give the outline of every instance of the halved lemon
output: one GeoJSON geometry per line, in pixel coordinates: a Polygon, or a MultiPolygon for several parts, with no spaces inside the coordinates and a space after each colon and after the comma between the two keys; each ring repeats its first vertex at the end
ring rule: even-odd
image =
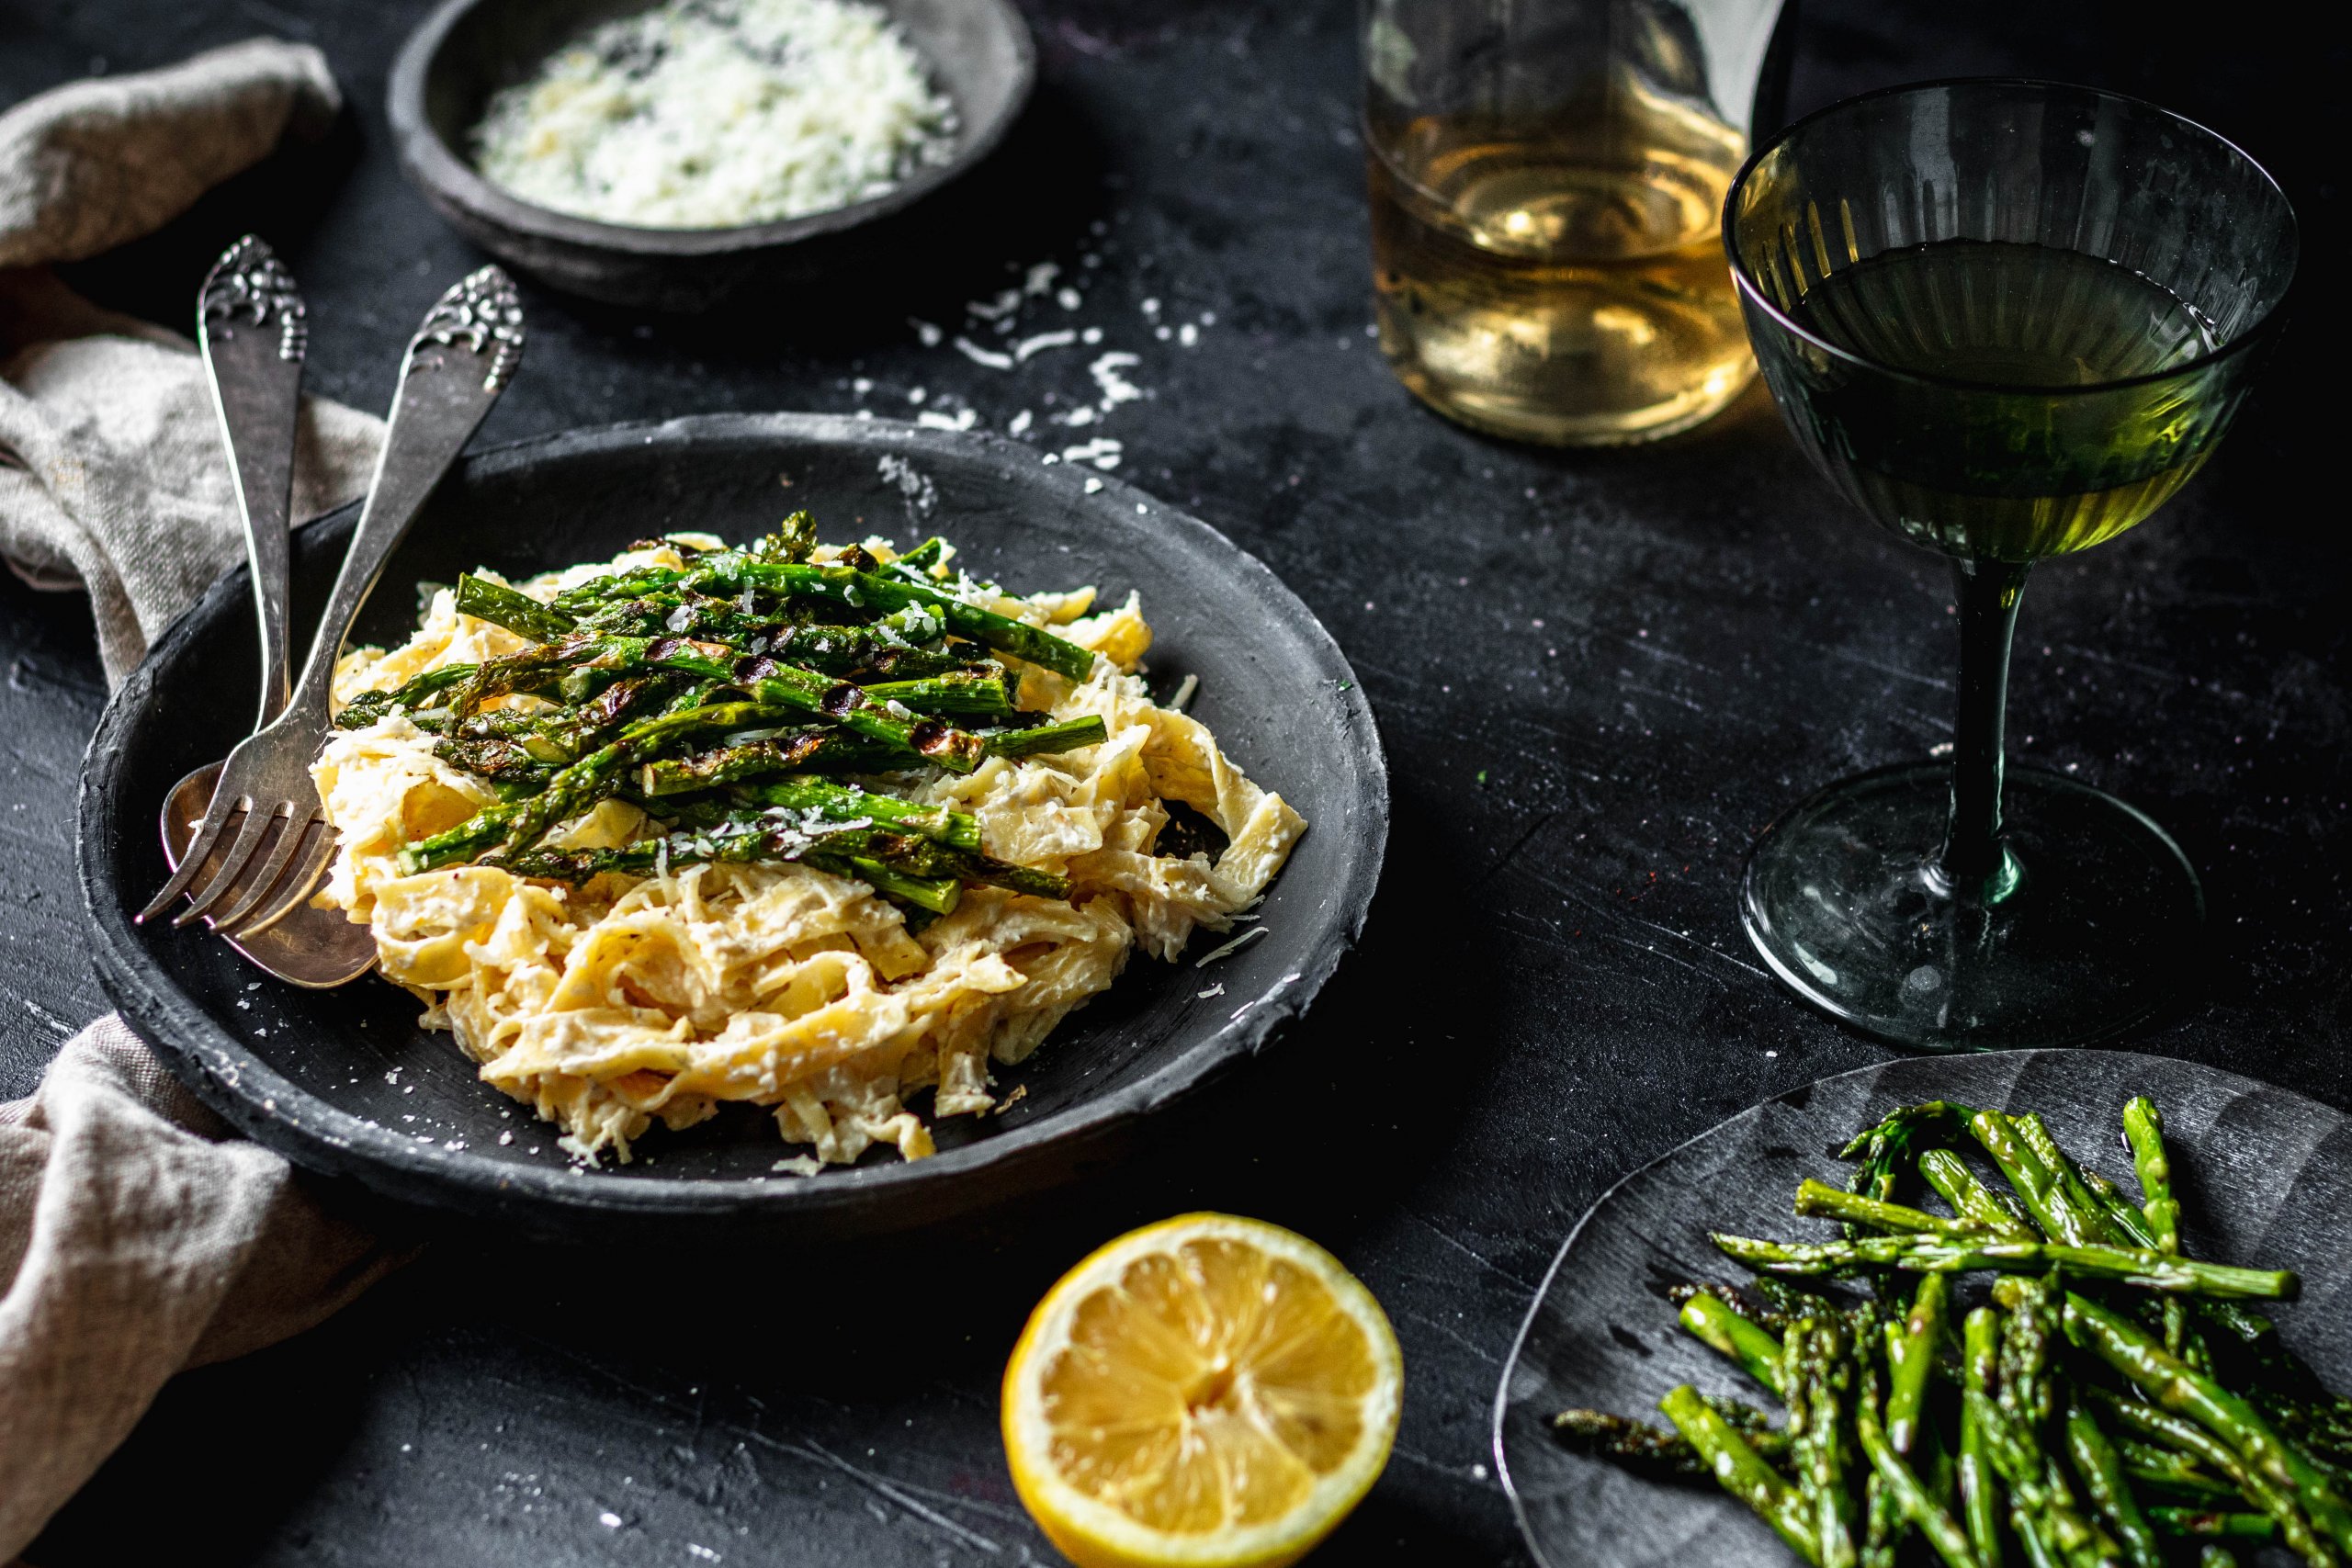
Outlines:
{"type": "Polygon", "coordinates": [[[1391,1450],[1400,1410],[1403,1363],[1392,1328],[1372,1294],[1321,1247],[1272,1224],[1205,1212],[1180,1216],[1128,1234],[1098,1249],[1061,1279],[1035,1309],[1014,1349],[1003,1382],[1001,1422],[1011,1472],[1020,1496],[1050,1540],[1082,1568],[1273,1568],[1302,1557],[1343,1518],[1380,1475],[1391,1450]]]}

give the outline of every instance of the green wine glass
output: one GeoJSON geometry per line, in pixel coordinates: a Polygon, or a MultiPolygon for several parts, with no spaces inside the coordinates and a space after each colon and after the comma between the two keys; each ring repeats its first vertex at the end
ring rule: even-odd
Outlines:
{"type": "Polygon", "coordinates": [[[1840,491],[1879,523],[1954,561],[1962,651],[1951,762],[1891,766],[1828,785],[1777,820],[1752,848],[1742,888],[1747,934],[1782,980],[1836,1017],[1890,1043],[1929,1049],[2080,1044],[2121,1032],[2162,1008],[2194,965],[2205,912],[2197,875],[2174,840],[2143,813],[2108,795],[2054,773],[2004,769],[2003,725],[2011,636],[2031,564],[2110,539],[2151,513],[2197,471],[2242,407],[2296,265],[2296,220],[2278,185],[2240,150],[2199,126],[2143,102],[2084,87],[1986,79],[1904,86],[1846,101],[1797,122],[1753,156],[1730,189],[1723,231],[1762,375],[1802,448],[1840,491]]]}

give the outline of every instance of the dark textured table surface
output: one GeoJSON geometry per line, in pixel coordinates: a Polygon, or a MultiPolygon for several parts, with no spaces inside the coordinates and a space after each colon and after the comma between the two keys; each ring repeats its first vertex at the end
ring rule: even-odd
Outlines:
{"type": "MultiPolygon", "coordinates": [[[[1063,1267],[1117,1230],[1191,1206],[1226,1207],[1293,1224],[1335,1247],[1389,1309],[1409,1366],[1404,1427],[1385,1479],[1318,1561],[1524,1562],[1487,1450],[1488,1405],[1513,1333],[1561,1235],[1612,1179],[1755,1100],[1877,1057],[1877,1048],[1804,1012],[1767,980],[1738,933],[1732,896],[1745,844],[1781,807],[1840,773],[1922,755],[1945,737],[1954,654],[1944,568],[1842,512],[1801,463],[1760,392],[1682,442],[1622,456],[1556,456],[1481,441],[1421,411],[1385,373],[1366,334],[1368,279],[1349,5],[1035,0],[1043,83],[1009,162],[902,286],[790,298],[701,324],[614,315],[526,289],[533,345],[484,441],[621,418],[727,408],[924,412],[1124,444],[1120,472],[1207,519],[1269,562],[1323,616],[1353,659],[1379,715],[1396,783],[1396,833],[1368,945],[1273,1057],[1176,1116],[1114,1177],[952,1234],[787,1258],[570,1255],[457,1235],[328,1325],[277,1349],[183,1378],[29,1556],[46,1568],[179,1556],[254,1562],[984,1563],[1054,1560],[1012,1498],[995,1433],[996,1377],[1024,1312],[1063,1267]],[[1080,431],[1046,422],[1095,395],[1080,349],[997,371],[956,352],[964,310],[1050,260],[1083,295],[1076,310],[1032,298],[1017,331],[1097,327],[1147,397],[1080,431]]],[[[2312,285],[2342,257],[2342,201],[2306,84],[2343,78],[2342,36],[2220,38],[2112,0],[1928,7],[1811,0],[1801,36],[1794,106],[1924,75],[2013,72],[2087,80],[2148,96],[2220,128],[2278,171],[2305,218],[2305,287],[2267,389],[2209,470],[2147,528],[2039,576],[2023,612],[2010,727],[2018,756],[2116,789],[2174,829],[2208,878],[2212,942],[2186,1008],[2135,1045],[2236,1067],[2347,1105],[2346,550],[2339,502],[2317,491],[2340,398],[2321,377],[2346,350],[2342,297],[2312,285]]],[[[380,408],[401,340],[439,288],[478,262],[398,176],[380,117],[385,65],[423,0],[22,0],[0,11],[0,101],[94,71],[141,68],[258,31],[318,42],[355,111],[338,139],[239,179],[164,235],[73,272],[89,293],[178,326],[208,257],[249,225],[287,254],[313,307],[312,386],[380,408]]],[[[107,1007],[85,961],[71,869],[74,779],[104,693],[85,605],[0,582],[0,1094],[28,1093],[57,1043],[107,1007]]]]}

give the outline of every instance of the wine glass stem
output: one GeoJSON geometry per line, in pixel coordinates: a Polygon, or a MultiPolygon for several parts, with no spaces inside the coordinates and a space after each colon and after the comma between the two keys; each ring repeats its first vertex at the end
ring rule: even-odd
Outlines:
{"type": "Polygon", "coordinates": [[[1964,558],[1954,562],[1962,650],[1950,822],[1939,865],[1954,896],[1979,908],[1997,904],[2016,887],[2017,869],[2003,842],[2001,805],[2007,682],[2016,616],[2030,563],[1964,558]]]}

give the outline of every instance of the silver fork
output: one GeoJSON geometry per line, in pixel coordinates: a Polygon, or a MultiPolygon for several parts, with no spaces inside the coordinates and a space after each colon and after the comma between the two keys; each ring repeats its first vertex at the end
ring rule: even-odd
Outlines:
{"type": "Polygon", "coordinates": [[[523,347],[522,316],[514,287],[500,267],[483,266],[447,292],[429,312],[408,348],[387,433],[363,512],[291,698],[280,715],[230,752],[200,826],[178,868],[138,918],[141,922],[164,911],[186,890],[194,899],[174,920],[175,927],[209,916],[216,931],[246,938],[266,930],[306,898],[330,863],[336,842],[309,771],[332,725],[331,682],[342,644],[391,554],[440,479],[509,381],[523,347]],[[212,852],[232,818],[243,819],[225,853],[212,852]]]}

